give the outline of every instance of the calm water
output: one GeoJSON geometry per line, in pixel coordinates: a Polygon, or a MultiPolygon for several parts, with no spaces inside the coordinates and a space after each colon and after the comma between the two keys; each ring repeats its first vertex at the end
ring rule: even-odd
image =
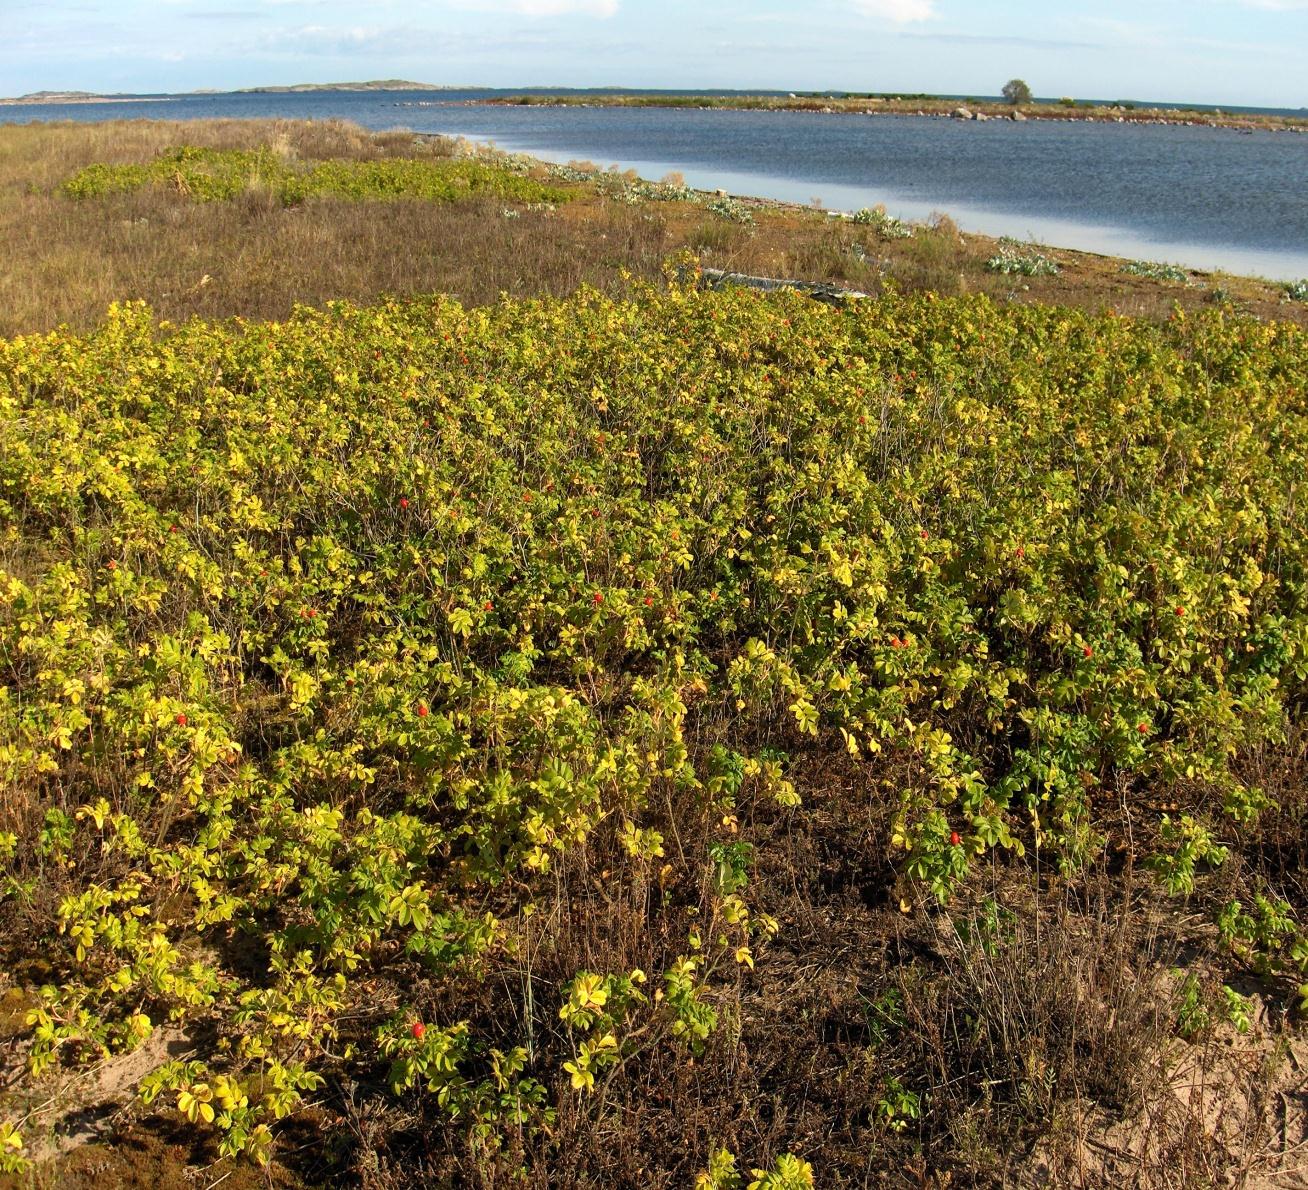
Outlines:
{"type": "Polygon", "coordinates": [[[918,220],[940,210],[967,230],[1035,238],[1045,244],[1283,279],[1308,277],[1308,135],[1187,127],[993,121],[982,123],[908,117],[652,109],[479,107],[464,101],[484,92],[182,96],[128,103],[0,107],[0,120],[245,117],[346,118],[375,129],[403,126],[417,131],[456,134],[558,161],[579,158],[636,169],[649,178],[679,170],[691,185],[846,209],[884,203],[893,215],[918,220]]]}

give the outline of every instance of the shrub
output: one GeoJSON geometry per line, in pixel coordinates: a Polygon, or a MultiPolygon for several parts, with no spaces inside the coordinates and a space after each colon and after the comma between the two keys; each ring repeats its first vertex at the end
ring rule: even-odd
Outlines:
{"type": "Polygon", "coordinates": [[[744,225],[748,225],[754,222],[752,213],[747,205],[736,199],[728,197],[718,197],[709,202],[706,209],[725,220],[744,225]]]}
{"type": "MultiPolygon", "coordinates": [[[[34,949],[48,978],[27,1009],[25,1094],[40,1076],[136,1049],[163,1020],[191,1026],[196,1053],[150,1073],[141,1094],[226,1152],[266,1161],[306,1098],[400,1096],[429,1155],[456,1170],[591,1159],[552,1140],[563,1120],[603,1120],[658,1093],[707,1094],[780,924],[765,909],[790,903],[756,842],[832,816],[804,810],[805,772],[835,773],[885,829],[857,839],[913,895],[949,899],[991,857],[1073,876],[1106,847],[1104,815],[1126,814],[1160,845],[1157,885],[1190,896],[1269,804],[1245,762],[1280,749],[1308,691],[1305,332],[1211,310],[1156,326],[1121,317],[926,295],[827,307],[796,295],[672,288],[465,309],[447,297],[300,311],[284,322],[159,323],[140,305],[118,305],[91,335],[61,331],[0,341],[0,952],[6,972],[34,949]]],[[[952,956],[935,991],[876,999],[878,1028],[943,1073],[925,1086],[908,1063],[863,1078],[864,1104],[887,1141],[932,1126],[934,1086],[1035,1128],[1053,1119],[1058,1085],[1091,1086],[1065,1067],[1082,1054],[1099,1102],[1129,1095],[1140,1072],[1135,1036],[1113,1023],[1143,1004],[1143,978],[1113,976],[1105,940],[1018,930],[996,907],[919,952],[952,956]]],[[[1229,904],[1218,924],[1230,947],[1297,986],[1308,971],[1308,940],[1292,906],[1266,898],[1229,904]]],[[[794,1158],[762,1177],[804,1182],[804,1162],[794,1158]]]]}
{"type": "Polygon", "coordinates": [[[1003,86],[1002,95],[1007,102],[1015,106],[1030,103],[1032,99],[1032,92],[1026,82],[1020,79],[1011,79],[1003,86]]]}

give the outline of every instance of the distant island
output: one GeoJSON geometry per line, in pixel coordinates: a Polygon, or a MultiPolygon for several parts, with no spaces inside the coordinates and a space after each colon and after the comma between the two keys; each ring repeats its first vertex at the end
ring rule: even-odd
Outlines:
{"type": "MultiPolygon", "coordinates": [[[[476,89],[392,79],[355,82],[311,83],[278,86],[274,85],[245,88],[229,91],[210,89],[198,89],[183,94],[211,96],[225,94],[283,94],[342,91],[349,92],[425,91],[432,92],[466,89],[476,89]]],[[[146,102],[155,99],[170,97],[162,94],[147,95],[119,93],[110,94],[81,91],[44,90],[10,98],[0,98],[0,104],[13,105],[65,104],[146,102]]]]}
{"type": "Polygon", "coordinates": [[[40,91],[13,98],[0,98],[0,105],[78,104],[85,103],[126,103],[147,101],[146,97],[117,94],[110,95],[79,91],[40,91]]]}
{"type": "Polygon", "coordinates": [[[237,89],[233,94],[276,94],[333,91],[372,92],[397,91],[442,91],[462,89],[457,87],[393,79],[360,82],[308,83],[280,86],[263,86],[237,89]]]}
{"type": "Polygon", "coordinates": [[[99,98],[95,93],[82,91],[39,91],[19,97],[14,101],[43,102],[72,101],[80,99],[99,98]]]}

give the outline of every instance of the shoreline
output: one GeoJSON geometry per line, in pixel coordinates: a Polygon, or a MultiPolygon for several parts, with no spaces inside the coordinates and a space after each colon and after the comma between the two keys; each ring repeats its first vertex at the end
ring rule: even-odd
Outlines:
{"type": "MultiPolygon", "coordinates": [[[[993,234],[957,224],[949,211],[940,211],[941,219],[955,224],[960,238],[986,244],[998,249],[1005,243],[1015,244],[1019,247],[1114,267],[1121,271],[1139,259],[1108,252],[993,234]]],[[[1224,280],[1242,282],[1281,291],[1294,283],[1249,273],[1238,273],[1219,268],[1193,267],[1177,264],[1187,276],[1187,281],[1172,283],[1194,290],[1203,290],[1207,283],[1224,280]]],[[[815,213],[816,208],[802,203],[749,194],[690,188],[705,199],[724,198],[748,207],[794,214],[815,213]]],[[[826,209],[825,215],[832,223],[854,223],[858,211],[841,209],[826,209]]],[[[916,230],[931,228],[932,222],[908,219],[901,221],[916,230]]]]}
{"type": "MultiPolygon", "coordinates": [[[[956,227],[961,236],[997,247],[1009,241],[1027,248],[1125,266],[1135,264],[1173,265],[1189,276],[1184,285],[1193,291],[1210,279],[1236,280],[1278,291],[1308,277],[1308,270],[1286,269],[1281,277],[1258,272],[1254,268],[1224,267],[1219,264],[1190,264],[1171,258],[1175,251],[1203,251],[1204,245],[1179,242],[1154,245],[1141,242],[1134,253],[1114,249],[1109,245],[1079,247],[1029,230],[1045,221],[1034,217],[1022,220],[1028,230],[1021,232],[982,228],[971,220],[987,214],[962,204],[932,205],[931,213],[892,213],[905,224],[926,229],[940,216],[956,227]]],[[[688,170],[673,163],[656,163],[681,176],[698,173],[701,178],[684,183],[703,203],[722,198],[755,209],[813,215],[822,212],[829,222],[850,222],[858,211],[870,206],[891,209],[895,200],[877,197],[872,203],[814,206],[812,202],[760,193],[729,184],[732,171],[715,171],[724,184],[714,186],[702,176],[715,172],[709,169],[688,170]]],[[[538,155],[549,150],[514,149],[463,134],[417,133],[424,137],[452,136],[470,146],[475,153],[491,153],[527,161],[549,170],[570,163],[561,150],[548,157],[538,155]]],[[[658,179],[642,170],[653,163],[633,161],[624,172],[638,174],[643,182],[654,186],[658,179]]],[[[1077,225],[1093,240],[1097,225],[1077,225]]],[[[612,170],[596,170],[594,176],[608,175],[612,170]]],[[[1052,236],[1059,236],[1059,229],[1046,227],[1052,236]]]]}
{"type": "MultiPolygon", "coordinates": [[[[1241,132],[1267,131],[1308,134],[1308,113],[1304,117],[1242,114],[1122,105],[1028,104],[1017,106],[986,101],[927,100],[915,101],[877,98],[845,99],[757,96],[700,96],[678,97],[607,95],[559,96],[525,93],[518,95],[464,100],[462,105],[501,107],[515,106],[604,108],[637,107],[707,111],[795,112],[824,115],[904,116],[919,118],[953,119],[962,122],[1020,122],[1037,121],[1225,128],[1241,132]]],[[[435,106],[418,102],[396,106],[435,106]]]]}

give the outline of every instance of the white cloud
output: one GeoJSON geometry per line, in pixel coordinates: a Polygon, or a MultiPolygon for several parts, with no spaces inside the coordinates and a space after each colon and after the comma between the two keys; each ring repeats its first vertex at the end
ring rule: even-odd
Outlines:
{"type": "MultiPolygon", "coordinates": [[[[619,0],[442,0],[419,6],[425,8],[455,7],[467,10],[493,12],[511,12],[534,17],[578,15],[608,18],[616,15],[619,9],[619,0]]],[[[274,7],[305,6],[327,7],[334,4],[336,0],[262,0],[266,5],[274,7]]],[[[412,9],[414,4],[402,5],[397,7],[412,9]]],[[[186,2],[188,0],[167,0],[171,3],[186,2]]],[[[391,4],[385,6],[393,8],[398,6],[391,4]]]]}
{"type": "Polygon", "coordinates": [[[615,16],[619,9],[619,0],[452,0],[457,7],[479,11],[502,12],[507,11],[531,17],[549,17],[571,15],[580,15],[606,19],[615,16]]]}
{"type": "MultiPolygon", "coordinates": [[[[440,29],[411,25],[349,27],[310,24],[272,30],[230,46],[236,53],[310,57],[372,57],[398,61],[416,56],[443,57],[457,55],[464,59],[526,54],[549,55],[558,52],[558,35],[547,26],[527,25],[517,22],[498,32],[440,29]]],[[[606,40],[603,53],[633,52],[640,47],[606,40]]],[[[571,44],[584,46],[586,38],[569,37],[571,44]]]]}
{"type": "Polygon", "coordinates": [[[852,0],[854,7],[868,15],[880,18],[896,24],[907,24],[928,21],[936,16],[936,0],[852,0]]]}
{"type": "Polygon", "coordinates": [[[274,30],[259,38],[258,48],[304,55],[324,55],[367,54],[392,55],[405,50],[420,50],[429,52],[439,46],[433,44],[434,36],[408,27],[396,28],[374,27],[342,27],[314,24],[274,30]]]}
{"type": "Polygon", "coordinates": [[[615,16],[619,6],[617,0],[514,0],[511,6],[515,11],[534,16],[549,16],[576,13],[605,18],[615,16]]]}
{"type": "Polygon", "coordinates": [[[1301,11],[1308,10],[1308,0],[1238,0],[1243,6],[1270,11],[1280,12],[1301,11]]]}

